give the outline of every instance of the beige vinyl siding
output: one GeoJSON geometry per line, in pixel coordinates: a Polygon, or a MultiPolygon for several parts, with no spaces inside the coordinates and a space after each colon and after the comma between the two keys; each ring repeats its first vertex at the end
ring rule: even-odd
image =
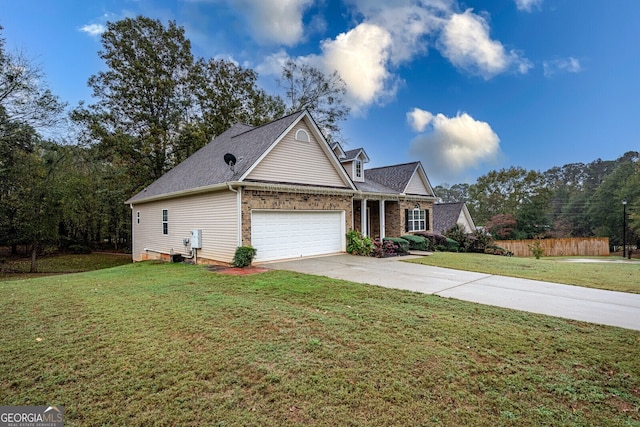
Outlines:
{"type": "Polygon", "coordinates": [[[351,179],[355,181],[354,176],[354,172],[355,167],[354,165],[355,161],[349,161],[351,162],[346,162],[342,163],[343,166],[345,170],[351,179]]]}
{"type": "Polygon", "coordinates": [[[410,181],[406,189],[405,194],[428,195],[430,195],[421,178],[420,179],[420,174],[416,171],[410,181]]]}
{"type": "Polygon", "coordinates": [[[304,121],[300,121],[264,158],[247,177],[248,180],[283,182],[301,184],[308,184],[320,186],[343,187],[348,187],[321,146],[325,142],[319,142],[304,121]],[[302,128],[309,134],[310,142],[296,141],[295,137],[296,131],[302,128]]]}
{"type": "MultiPolygon", "coordinates": [[[[202,249],[198,250],[198,257],[225,262],[231,262],[238,244],[238,227],[237,194],[230,191],[222,191],[134,205],[133,210],[133,259],[138,261],[142,259],[145,247],[157,251],[181,253],[186,255],[183,239],[190,237],[192,229],[202,229],[202,249]],[[168,234],[163,236],[162,223],[162,209],[168,209],[168,234]],[[136,221],[138,211],[140,211],[140,225],[136,221]]],[[[149,251],[149,257],[158,257],[158,253],[149,251]]]]}

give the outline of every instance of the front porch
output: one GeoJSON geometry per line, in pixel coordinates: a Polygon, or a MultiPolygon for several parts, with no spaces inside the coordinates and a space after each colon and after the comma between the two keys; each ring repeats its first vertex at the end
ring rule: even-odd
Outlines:
{"type": "Polygon", "coordinates": [[[382,239],[386,237],[396,237],[416,231],[428,231],[432,230],[432,217],[431,213],[433,205],[433,201],[417,200],[411,200],[372,199],[363,198],[353,200],[353,229],[373,239],[377,238],[382,239]],[[420,210],[426,211],[424,225],[423,229],[412,229],[407,222],[407,211],[415,211],[420,210]]]}

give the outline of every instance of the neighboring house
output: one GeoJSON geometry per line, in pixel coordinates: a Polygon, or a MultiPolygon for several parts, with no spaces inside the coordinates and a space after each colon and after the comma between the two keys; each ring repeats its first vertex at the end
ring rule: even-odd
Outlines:
{"type": "Polygon", "coordinates": [[[458,202],[454,203],[441,203],[433,205],[433,214],[434,218],[433,223],[433,230],[438,233],[442,234],[458,223],[467,233],[471,233],[475,231],[476,227],[470,214],[464,202],[458,202]]]}
{"type": "Polygon", "coordinates": [[[370,160],[363,149],[343,151],[339,144],[329,145],[306,109],[258,127],[239,124],[235,125],[127,201],[132,210],[133,260],[165,258],[174,253],[195,257],[195,262],[214,262],[231,263],[237,246],[251,245],[257,249],[256,262],[342,252],[346,249],[346,232],[352,228],[372,237],[398,236],[415,231],[427,231],[432,229],[434,193],[422,165],[418,162],[365,170],[363,165],[370,160]]]}

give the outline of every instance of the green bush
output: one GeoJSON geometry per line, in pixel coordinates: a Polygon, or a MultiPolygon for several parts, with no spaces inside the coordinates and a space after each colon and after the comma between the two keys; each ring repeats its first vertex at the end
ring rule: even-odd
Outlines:
{"type": "Polygon", "coordinates": [[[361,232],[353,230],[351,230],[346,234],[347,242],[346,249],[347,253],[354,255],[369,256],[371,255],[374,249],[374,244],[371,238],[363,236],[361,232]]]}
{"type": "Polygon", "coordinates": [[[529,248],[532,253],[535,257],[536,259],[540,259],[544,254],[544,249],[539,239],[536,239],[534,243],[530,245],[529,244],[529,248]]]}
{"type": "Polygon", "coordinates": [[[398,246],[397,253],[400,254],[405,254],[409,252],[409,242],[403,238],[397,237],[387,237],[383,239],[383,243],[389,241],[393,243],[398,246]]]}
{"type": "Polygon", "coordinates": [[[252,262],[256,254],[257,250],[251,246],[241,246],[237,247],[232,264],[235,267],[244,267],[249,266],[252,262]]]}
{"type": "Polygon", "coordinates": [[[427,238],[422,236],[414,235],[404,235],[400,237],[409,242],[409,249],[413,250],[428,251],[429,249],[429,242],[427,238]]]}
{"type": "Polygon", "coordinates": [[[456,252],[458,252],[460,248],[460,247],[459,243],[455,240],[448,238],[446,238],[447,244],[447,251],[456,252]]]}
{"type": "Polygon", "coordinates": [[[457,250],[465,252],[471,247],[472,241],[469,237],[464,227],[459,224],[455,224],[454,226],[450,228],[444,233],[446,238],[451,239],[457,242],[459,249],[457,250]]]}

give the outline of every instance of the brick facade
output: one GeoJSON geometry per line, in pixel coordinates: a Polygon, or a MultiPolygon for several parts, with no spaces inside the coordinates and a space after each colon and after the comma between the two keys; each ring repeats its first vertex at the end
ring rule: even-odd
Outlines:
{"type": "Polygon", "coordinates": [[[353,206],[351,195],[339,195],[300,193],[293,193],[265,190],[256,190],[243,188],[241,197],[242,201],[241,211],[242,219],[242,245],[251,245],[251,209],[268,209],[293,211],[316,210],[324,210],[345,211],[345,229],[349,230],[353,227],[352,222],[353,214],[352,210],[353,206]]]}
{"type": "MultiPolygon", "coordinates": [[[[406,225],[405,210],[413,210],[417,202],[420,206],[420,209],[427,210],[428,216],[428,227],[425,231],[429,232],[433,232],[433,202],[419,201],[420,202],[412,201],[399,201],[399,212],[400,226],[401,234],[398,235],[407,234],[406,229],[406,225]]],[[[390,236],[392,234],[387,234],[390,236]]]]}

